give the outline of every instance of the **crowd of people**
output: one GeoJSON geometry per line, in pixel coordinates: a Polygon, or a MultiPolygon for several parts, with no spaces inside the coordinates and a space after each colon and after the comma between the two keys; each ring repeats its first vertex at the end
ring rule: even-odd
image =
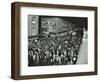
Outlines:
{"type": "Polygon", "coordinates": [[[36,36],[38,38],[32,38],[32,36],[29,40],[28,47],[28,66],[40,66],[55,65],[67,65],[76,64],[78,57],[80,47],[82,42],[83,33],[82,29],[81,31],[77,32],[79,31],[67,33],[53,34],[45,35],[44,37],[36,36]]]}

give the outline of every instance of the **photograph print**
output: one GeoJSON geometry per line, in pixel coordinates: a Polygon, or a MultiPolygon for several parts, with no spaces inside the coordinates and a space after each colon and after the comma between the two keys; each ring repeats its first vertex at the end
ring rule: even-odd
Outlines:
{"type": "Polygon", "coordinates": [[[57,16],[35,15],[28,15],[28,57],[28,65],[29,67],[34,66],[45,66],[62,65],[71,65],[84,64],[88,64],[88,24],[88,18],[86,17],[69,17],[57,16]]]}
{"type": "Polygon", "coordinates": [[[97,22],[98,23],[97,19],[98,17],[97,12],[98,14],[98,8],[93,6],[64,5],[62,4],[51,4],[37,3],[19,2],[15,2],[11,4],[11,33],[11,78],[16,80],[29,79],[51,78],[58,77],[63,77],[91,75],[97,75],[98,71],[98,53],[97,55],[98,46],[97,48],[98,42],[98,26],[97,22]]]}

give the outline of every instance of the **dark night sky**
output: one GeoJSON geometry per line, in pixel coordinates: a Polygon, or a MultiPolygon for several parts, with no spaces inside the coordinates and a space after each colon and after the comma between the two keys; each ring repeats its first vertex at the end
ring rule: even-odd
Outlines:
{"type": "Polygon", "coordinates": [[[87,31],[88,19],[89,18],[77,17],[65,17],[67,18],[63,18],[66,20],[74,24],[75,24],[80,28],[86,27],[85,28],[87,31]]]}

